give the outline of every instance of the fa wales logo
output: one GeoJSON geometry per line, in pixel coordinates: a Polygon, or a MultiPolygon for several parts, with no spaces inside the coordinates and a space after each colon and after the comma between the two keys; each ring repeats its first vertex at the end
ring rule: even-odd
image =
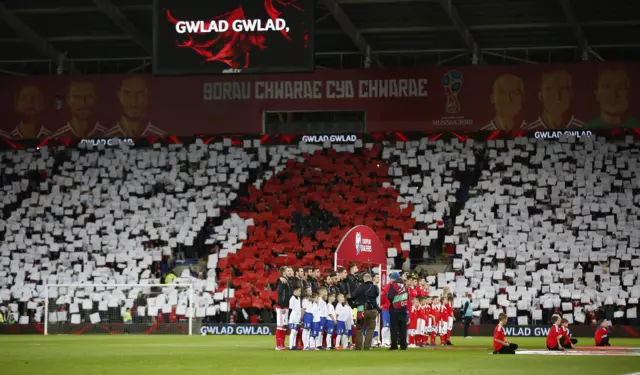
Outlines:
{"type": "Polygon", "coordinates": [[[362,236],[360,232],[357,232],[356,234],[355,241],[356,255],[357,255],[361,252],[361,248],[362,244],[361,245],[362,236]]]}

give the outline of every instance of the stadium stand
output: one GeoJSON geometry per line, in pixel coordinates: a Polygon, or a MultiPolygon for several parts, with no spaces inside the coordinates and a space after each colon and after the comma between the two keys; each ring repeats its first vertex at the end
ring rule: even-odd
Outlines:
{"type": "Polygon", "coordinates": [[[42,187],[46,192],[47,188],[46,181],[51,173],[55,164],[55,155],[49,155],[47,151],[39,152],[20,150],[16,151],[5,151],[0,154],[0,168],[3,180],[2,182],[3,188],[0,192],[0,204],[3,211],[4,217],[8,217],[10,212],[14,209],[17,204],[33,191],[39,191],[42,187]],[[41,183],[45,185],[38,185],[41,183]]]}
{"type": "Polygon", "coordinates": [[[454,269],[464,274],[458,277],[458,286],[472,288],[483,312],[494,318],[503,311],[519,324],[546,321],[556,312],[576,324],[592,324],[598,310],[609,320],[637,319],[637,308],[640,291],[637,282],[640,263],[639,217],[638,198],[640,149],[630,136],[623,142],[610,142],[602,138],[567,139],[563,142],[550,143],[525,137],[507,141],[488,141],[484,169],[478,185],[471,190],[470,198],[456,220],[455,234],[446,240],[457,244],[458,259],[454,260],[454,269]]]}
{"type": "MultiPolygon", "coordinates": [[[[427,137],[419,141],[405,142],[397,142],[395,148],[387,147],[384,151],[384,158],[390,161],[389,175],[393,177],[393,186],[400,194],[399,203],[414,205],[411,217],[417,220],[413,232],[404,234],[404,240],[409,242],[402,244],[402,250],[409,250],[410,246],[426,247],[431,251],[425,251],[423,258],[433,261],[435,257],[435,249],[442,247],[445,231],[445,222],[450,222],[460,209],[458,202],[463,198],[462,191],[466,192],[473,181],[476,159],[473,140],[464,143],[455,138],[448,142],[438,140],[430,142],[427,137]]],[[[394,254],[393,249],[389,255],[394,254]]]]}
{"type": "MultiPolygon", "coordinates": [[[[408,204],[397,205],[398,193],[392,188],[387,173],[387,168],[381,158],[382,144],[364,146],[360,145],[325,149],[317,146],[283,147],[269,149],[272,167],[276,166],[276,174],[266,173],[264,179],[249,187],[249,196],[242,199],[238,212],[239,217],[252,224],[246,235],[247,239],[235,254],[227,254],[226,247],[234,245],[235,239],[228,242],[221,252],[210,256],[209,266],[224,269],[233,264],[237,265],[238,277],[233,281],[239,306],[260,308],[271,305],[274,296],[268,290],[265,294],[266,281],[275,286],[278,276],[277,267],[288,265],[293,267],[314,266],[326,271],[331,270],[333,261],[332,250],[336,248],[346,230],[356,225],[363,224],[375,229],[387,248],[399,248],[402,240],[402,233],[410,232],[415,221],[409,218],[411,210],[408,204]]],[[[260,154],[266,156],[268,150],[262,147],[260,154]]],[[[228,271],[223,271],[221,277],[229,278],[228,271]]],[[[234,238],[235,233],[228,233],[229,238],[234,238]]],[[[406,252],[400,255],[407,257],[406,252]]]]}
{"type": "MultiPolygon", "coordinates": [[[[401,264],[411,249],[458,245],[452,271],[428,277],[433,293],[447,285],[459,295],[472,288],[484,322],[504,311],[520,325],[544,320],[558,311],[575,323],[589,323],[598,308],[613,319],[637,318],[624,312],[636,311],[640,289],[636,284],[639,269],[638,200],[640,151],[632,139],[615,143],[593,138],[547,143],[523,137],[507,141],[438,140],[342,145],[260,146],[258,139],[232,144],[230,139],[210,144],[173,145],[144,148],[61,148],[3,153],[3,241],[0,247],[0,303],[13,311],[28,311],[32,321],[42,322],[43,283],[156,284],[172,269],[173,260],[203,255],[211,249],[203,279],[185,269],[174,282],[195,284],[197,318],[208,319],[234,309],[270,309],[279,266],[316,266],[327,272],[331,267],[332,252],[345,230],[360,223],[374,227],[388,251],[389,265],[401,264]]],[[[69,310],[87,295],[80,291],[65,291],[54,298],[49,311],[69,310]]],[[[130,296],[104,291],[93,293],[91,310],[106,302],[109,309],[122,306],[130,296]]],[[[167,302],[169,296],[157,291],[155,297],[167,302]]]]}
{"type": "MultiPolygon", "coordinates": [[[[43,284],[157,284],[168,269],[168,259],[192,247],[207,219],[220,216],[220,210],[234,200],[241,182],[247,180],[251,157],[241,148],[226,148],[222,142],[207,146],[201,143],[188,146],[172,145],[163,148],[158,144],[151,149],[103,148],[65,150],[56,157],[45,148],[35,152],[21,151],[6,157],[16,165],[3,164],[5,179],[16,179],[5,192],[5,209],[12,208],[3,224],[4,240],[1,248],[0,295],[3,302],[12,302],[9,307],[16,312],[16,302],[32,303],[29,308],[22,306],[20,313],[34,309],[33,320],[42,321],[43,284]]],[[[188,273],[177,282],[195,284],[197,293],[216,290],[215,277],[206,281],[192,278],[188,273]]],[[[51,306],[68,304],[78,291],[69,291],[64,295],[50,297],[58,301],[51,306]]],[[[114,298],[114,294],[102,290],[92,299],[96,304],[114,298]]],[[[114,304],[121,304],[126,297],[122,294],[114,304]]],[[[198,303],[209,305],[207,297],[198,303]]]]}
{"type": "Polygon", "coordinates": [[[249,188],[249,196],[241,198],[237,214],[215,230],[215,238],[228,241],[219,253],[210,255],[208,269],[220,268],[220,280],[233,279],[238,307],[270,308],[274,295],[264,288],[277,282],[277,267],[288,265],[293,267],[312,266],[327,270],[331,268],[332,253],[346,230],[358,224],[364,224],[374,228],[388,251],[389,265],[401,264],[412,247],[430,247],[444,236],[444,220],[451,220],[462,181],[455,181],[454,174],[466,184],[467,165],[475,166],[474,143],[432,141],[425,138],[421,141],[374,144],[363,145],[360,140],[353,145],[327,148],[302,144],[295,147],[260,148],[260,160],[276,171],[268,171],[249,188]],[[246,240],[239,248],[237,237],[246,240]],[[235,270],[230,270],[229,265],[237,265],[235,270]],[[243,232],[248,222],[247,234],[243,232]]]}

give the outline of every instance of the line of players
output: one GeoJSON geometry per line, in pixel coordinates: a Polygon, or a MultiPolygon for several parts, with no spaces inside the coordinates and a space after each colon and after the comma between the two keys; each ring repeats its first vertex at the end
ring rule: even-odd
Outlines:
{"type": "MultiPolygon", "coordinates": [[[[313,294],[310,287],[304,291],[295,287],[288,308],[289,345],[277,347],[281,350],[342,350],[352,347],[351,339],[354,335],[357,310],[348,304],[349,296],[342,294],[328,294],[326,287],[320,287],[317,294],[313,294]]],[[[411,303],[408,307],[408,347],[436,346],[436,336],[440,337],[440,346],[452,345],[450,339],[454,321],[453,296],[446,290],[444,297],[428,297],[426,285],[419,285],[418,278],[407,280],[411,303]]],[[[378,336],[378,328],[374,334],[375,346],[377,346],[379,336],[383,347],[390,347],[390,325],[389,302],[386,297],[386,292],[389,286],[385,286],[381,298],[382,333],[378,336]]],[[[379,320],[375,327],[380,327],[379,320]]]]}
{"type": "MultiPolygon", "coordinates": [[[[317,294],[312,293],[311,287],[303,291],[299,288],[295,288],[289,302],[287,314],[290,337],[288,347],[278,346],[277,350],[343,350],[353,346],[350,342],[354,335],[357,310],[348,304],[349,295],[328,293],[326,287],[320,287],[317,294]]],[[[417,279],[407,280],[411,303],[409,307],[408,341],[409,347],[436,346],[436,336],[440,336],[440,345],[452,345],[450,339],[454,320],[452,304],[453,296],[446,289],[443,297],[427,297],[427,289],[422,285],[418,285],[417,279]]],[[[552,324],[546,339],[547,349],[553,351],[573,349],[578,340],[571,337],[568,320],[554,314],[552,324]]],[[[506,314],[500,314],[498,324],[494,331],[493,342],[494,354],[514,354],[518,346],[506,340],[504,329],[508,320],[506,314]]],[[[381,341],[382,346],[388,347],[390,343],[389,324],[390,326],[389,302],[385,297],[387,293],[381,293],[382,324],[381,341]]],[[[596,346],[610,346],[608,336],[609,332],[607,320],[602,320],[594,337],[596,346]]],[[[374,337],[378,337],[377,328],[374,337]]],[[[388,285],[383,289],[388,289],[388,285]]]]}
{"type": "Polygon", "coordinates": [[[340,350],[351,347],[349,343],[354,331],[354,311],[347,301],[347,296],[343,294],[328,294],[326,287],[320,287],[315,295],[309,287],[303,293],[300,287],[295,287],[289,303],[289,346],[278,350],[340,350]],[[300,333],[302,338],[297,340],[300,333]]]}
{"type": "MultiPolygon", "coordinates": [[[[436,337],[440,337],[440,346],[452,345],[450,338],[455,320],[453,306],[454,297],[446,287],[441,297],[428,295],[429,288],[425,279],[420,279],[416,274],[406,280],[409,297],[409,303],[407,307],[408,315],[408,347],[436,346],[436,337]]],[[[387,284],[383,289],[381,302],[383,327],[382,338],[383,345],[388,346],[390,342],[390,334],[388,329],[390,321],[389,316],[389,302],[386,297],[391,284],[387,284]]]]}
{"type": "Polygon", "coordinates": [[[451,294],[440,297],[421,296],[413,298],[409,315],[408,332],[408,341],[409,347],[413,347],[436,346],[436,337],[440,337],[440,346],[452,345],[450,338],[454,320],[455,320],[452,306],[453,296],[451,294]]]}

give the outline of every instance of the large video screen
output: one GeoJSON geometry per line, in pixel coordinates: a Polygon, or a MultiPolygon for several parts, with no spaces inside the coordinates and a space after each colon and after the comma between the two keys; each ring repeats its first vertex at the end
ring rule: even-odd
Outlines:
{"type": "Polygon", "coordinates": [[[154,45],[153,68],[154,74],[163,75],[204,74],[277,73],[312,71],[314,66],[313,31],[314,19],[313,14],[314,0],[154,0],[154,45]]]}

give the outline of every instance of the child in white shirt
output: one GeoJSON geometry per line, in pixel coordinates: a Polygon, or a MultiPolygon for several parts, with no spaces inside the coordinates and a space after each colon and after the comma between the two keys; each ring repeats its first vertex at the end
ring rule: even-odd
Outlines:
{"type": "Polygon", "coordinates": [[[293,291],[293,295],[289,302],[289,309],[290,313],[289,320],[289,327],[291,330],[289,338],[289,350],[300,350],[296,346],[296,340],[298,331],[302,318],[302,310],[300,298],[301,290],[300,288],[295,288],[293,291]]]}
{"type": "Polygon", "coordinates": [[[302,302],[303,324],[302,338],[304,350],[309,350],[310,346],[310,339],[313,322],[313,304],[310,296],[306,295],[302,302]]]}
{"type": "Polygon", "coordinates": [[[316,347],[324,350],[325,348],[323,345],[323,336],[328,314],[328,308],[326,300],[327,296],[327,291],[325,287],[319,288],[318,309],[318,313],[320,320],[318,329],[316,333],[316,347]]]}
{"type": "Polygon", "coordinates": [[[349,311],[350,313],[346,322],[347,334],[348,336],[347,347],[352,347],[349,343],[353,337],[354,335],[355,322],[357,314],[357,310],[352,308],[349,304],[347,299],[345,302],[345,306],[349,311]]]}
{"type": "Polygon", "coordinates": [[[343,350],[343,344],[348,347],[348,336],[347,323],[351,318],[352,313],[350,308],[345,305],[345,298],[343,294],[338,294],[338,302],[336,306],[336,314],[337,318],[336,331],[337,336],[336,341],[336,350],[343,350]]]}
{"type": "Polygon", "coordinates": [[[320,319],[319,302],[320,298],[319,298],[318,294],[313,294],[311,299],[312,303],[311,311],[313,316],[313,320],[312,325],[310,337],[311,337],[310,342],[309,350],[316,350],[317,346],[316,345],[317,341],[318,333],[320,329],[320,324],[321,320],[320,319]]]}
{"type": "Polygon", "coordinates": [[[325,329],[326,333],[325,348],[329,349],[333,348],[333,342],[332,338],[335,331],[336,326],[337,322],[337,314],[334,305],[336,297],[335,294],[329,294],[328,297],[328,304],[327,302],[328,311],[325,329]]]}

